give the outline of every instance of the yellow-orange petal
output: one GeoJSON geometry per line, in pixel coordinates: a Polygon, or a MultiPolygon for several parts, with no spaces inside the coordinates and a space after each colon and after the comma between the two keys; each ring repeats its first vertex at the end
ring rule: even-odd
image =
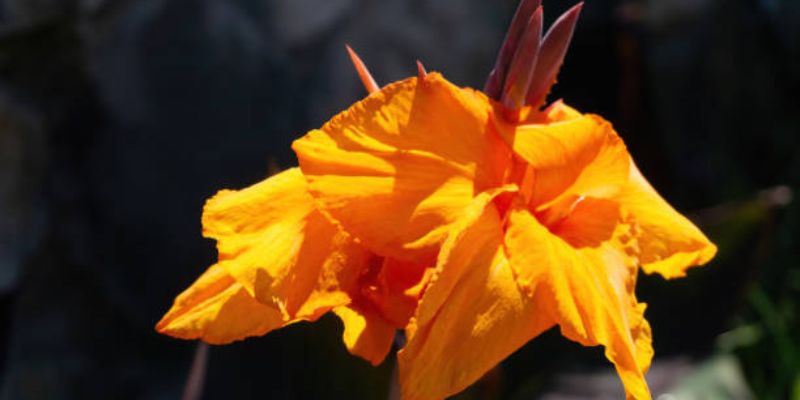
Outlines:
{"type": "Polygon", "coordinates": [[[611,200],[601,199],[590,197],[582,197],[576,199],[570,198],[567,203],[570,203],[568,209],[564,211],[565,216],[549,224],[543,222],[552,214],[559,214],[558,209],[567,207],[552,207],[543,212],[538,219],[554,234],[576,248],[591,246],[595,247],[611,239],[618,227],[622,216],[619,204],[611,200]]]}
{"type": "Polygon", "coordinates": [[[532,188],[521,188],[531,193],[530,204],[534,209],[544,209],[568,196],[592,196],[602,198],[611,196],[627,181],[630,158],[624,144],[613,129],[610,123],[595,115],[577,115],[573,109],[558,103],[548,111],[548,120],[544,122],[516,125],[498,121],[496,127],[499,133],[517,155],[532,167],[532,188]]]}
{"type": "Polygon", "coordinates": [[[648,273],[658,273],[668,279],[685,276],[685,271],[692,266],[703,265],[713,258],[717,250],[716,246],[690,221],[669,205],[652,187],[641,174],[635,164],[631,161],[629,182],[614,198],[631,217],[635,220],[640,231],[639,236],[640,260],[643,270],[648,273]]]}
{"type": "Polygon", "coordinates": [[[502,221],[495,206],[477,198],[477,207],[472,207],[444,243],[435,274],[424,294],[416,318],[407,330],[408,343],[398,354],[402,397],[406,400],[440,399],[461,391],[526,342],[552,325],[551,319],[520,291],[503,250],[502,221]]]}
{"type": "Polygon", "coordinates": [[[344,326],[343,341],[349,352],[366,360],[376,366],[382,362],[390,350],[395,334],[396,329],[376,312],[367,309],[352,305],[336,307],[332,310],[342,321],[344,326]]]}
{"type": "Polygon", "coordinates": [[[424,79],[412,78],[389,85],[336,116],[318,130],[312,131],[292,144],[309,184],[309,190],[325,211],[372,250],[381,255],[409,261],[433,261],[438,247],[452,224],[476,193],[484,189],[500,185],[509,154],[501,139],[487,130],[491,106],[485,95],[470,89],[457,88],[437,73],[429,73],[424,79]]]}
{"type": "Polygon", "coordinates": [[[272,304],[281,311],[285,320],[302,319],[314,320],[334,307],[348,304],[350,300],[349,292],[353,290],[360,272],[367,264],[370,254],[351,237],[340,230],[315,209],[314,202],[306,190],[306,182],[299,169],[293,168],[240,191],[221,191],[206,203],[203,215],[204,235],[216,239],[219,252],[219,263],[257,300],[266,304],[272,304]]]}
{"type": "Polygon", "coordinates": [[[281,315],[277,309],[258,302],[221,266],[215,264],[205,272],[187,289],[176,298],[172,307],[155,327],[158,332],[182,339],[199,339],[212,344],[223,344],[253,336],[258,336],[285,325],[281,315]]]}
{"type": "MultiPolygon", "coordinates": [[[[606,357],[614,364],[629,397],[636,399],[650,399],[650,393],[644,375],[649,366],[652,350],[650,343],[649,327],[643,317],[644,307],[637,302],[633,293],[635,282],[636,260],[627,253],[623,243],[609,241],[597,246],[577,249],[551,232],[531,215],[525,207],[515,204],[510,211],[505,239],[506,250],[512,267],[520,285],[534,301],[538,311],[549,314],[559,325],[563,336],[587,346],[604,345],[606,357]]],[[[620,232],[614,236],[632,241],[632,235],[624,235],[620,232]]],[[[618,228],[623,231],[629,228],[619,223],[618,228]]],[[[635,255],[635,248],[629,252],[635,255]]]]}
{"type": "Polygon", "coordinates": [[[551,122],[555,122],[564,121],[581,117],[582,116],[580,112],[570,106],[566,104],[561,100],[557,100],[548,106],[543,112],[546,116],[546,119],[551,122]]]}

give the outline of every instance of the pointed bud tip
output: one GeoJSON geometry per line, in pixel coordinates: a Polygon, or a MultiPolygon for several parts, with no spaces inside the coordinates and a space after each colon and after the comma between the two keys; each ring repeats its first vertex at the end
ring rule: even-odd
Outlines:
{"type": "Polygon", "coordinates": [[[566,15],[564,16],[568,15],[572,17],[574,15],[575,19],[579,15],[585,3],[582,1],[573,6],[563,14],[566,15]]]}
{"type": "Polygon", "coordinates": [[[427,76],[427,72],[422,62],[418,60],[416,62],[417,67],[418,77],[421,80],[426,78],[427,76]]]}
{"type": "Polygon", "coordinates": [[[540,4],[529,18],[525,31],[519,41],[519,43],[506,75],[506,79],[500,100],[507,107],[516,109],[521,108],[524,104],[528,88],[533,76],[536,66],[542,39],[543,21],[543,9],[540,4]]]}
{"type": "Polygon", "coordinates": [[[501,46],[491,73],[484,86],[484,92],[491,98],[498,100],[501,98],[503,87],[504,87],[507,73],[525,30],[536,10],[541,7],[541,0],[522,0],[519,4],[512,18],[504,40],[501,46]]]}
{"type": "Polygon", "coordinates": [[[366,89],[368,93],[372,93],[380,90],[380,88],[365,65],[361,59],[353,49],[347,44],[345,44],[346,49],[353,64],[357,72],[362,83],[366,89]]]}
{"type": "Polygon", "coordinates": [[[526,104],[536,107],[540,106],[545,102],[546,97],[556,80],[557,74],[563,62],[574,32],[584,2],[579,2],[559,17],[548,30],[543,39],[540,58],[536,67],[535,78],[531,81],[526,100],[526,104]]]}
{"type": "Polygon", "coordinates": [[[348,54],[352,61],[354,59],[359,59],[358,55],[355,52],[349,44],[345,44],[345,47],[348,54]]]}

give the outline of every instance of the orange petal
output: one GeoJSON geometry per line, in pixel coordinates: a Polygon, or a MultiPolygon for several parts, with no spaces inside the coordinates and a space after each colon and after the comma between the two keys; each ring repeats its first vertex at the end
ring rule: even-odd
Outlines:
{"type": "Polygon", "coordinates": [[[546,121],[551,122],[559,122],[582,117],[581,113],[575,109],[567,105],[561,100],[556,100],[545,109],[542,112],[546,118],[546,121]]]}
{"type": "Polygon", "coordinates": [[[350,303],[348,292],[353,290],[360,273],[371,255],[348,235],[342,232],[315,209],[313,200],[306,191],[306,183],[299,169],[294,168],[240,191],[222,191],[207,202],[203,215],[204,236],[217,239],[220,263],[251,295],[264,304],[271,304],[280,309],[285,320],[298,319],[314,320],[332,308],[350,303]]]}
{"type": "Polygon", "coordinates": [[[652,356],[649,327],[643,317],[644,305],[637,302],[633,293],[636,274],[636,260],[627,253],[635,254],[635,242],[631,242],[630,227],[620,223],[615,238],[595,247],[576,248],[550,232],[521,205],[516,203],[510,211],[505,243],[510,262],[520,285],[535,302],[537,311],[548,314],[559,324],[563,335],[586,346],[605,345],[605,355],[614,364],[629,397],[637,399],[651,399],[644,376],[652,356]]]}
{"type": "MultiPolygon", "coordinates": [[[[621,217],[621,212],[619,204],[610,200],[583,197],[575,200],[565,212],[565,216],[549,225],[542,223],[553,233],[574,247],[595,247],[611,239],[616,230],[621,217]]],[[[546,214],[558,213],[558,207],[552,207],[543,213],[545,219],[551,216],[546,214]]],[[[538,221],[543,222],[541,216],[538,221]]]]}
{"type": "Polygon", "coordinates": [[[693,223],[672,208],[652,187],[641,174],[635,164],[631,161],[629,182],[615,198],[621,204],[622,208],[634,218],[640,231],[639,235],[640,261],[645,272],[650,273],[658,273],[668,279],[685,276],[685,271],[692,266],[705,264],[715,256],[717,249],[693,223]]]}
{"type": "Polygon", "coordinates": [[[281,315],[277,309],[258,302],[219,265],[215,263],[186,290],[177,297],[172,307],[155,327],[158,332],[182,339],[199,339],[214,344],[223,344],[253,336],[258,336],[285,325],[281,315]]]}
{"type": "Polygon", "coordinates": [[[516,126],[498,121],[497,126],[499,133],[518,155],[532,167],[534,175],[530,203],[534,208],[543,209],[565,197],[573,195],[607,197],[614,193],[627,181],[630,158],[623,143],[609,123],[598,116],[588,114],[576,117],[567,111],[572,110],[560,106],[560,110],[551,110],[551,115],[563,110],[566,120],[546,123],[535,123],[516,126]]]}
{"type": "Polygon", "coordinates": [[[437,73],[429,73],[424,80],[411,78],[388,86],[335,117],[322,127],[295,141],[293,146],[309,184],[309,190],[326,212],[373,251],[384,256],[425,263],[433,260],[438,247],[452,224],[476,192],[500,184],[508,154],[500,139],[486,131],[491,106],[484,94],[454,86],[437,73]]]}
{"type": "Polygon", "coordinates": [[[397,328],[405,327],[417,308],[421,289],[427,282],[431,268],[390,258],[385,258],[383,263],[368,274],[362,274],[359,284],[361,288],[360,294],[368,301],[375,306],[384,318],[397,328]]]}
{"type": "Polygon", "coordinates": [[[434,276],[423,297],[416,317],[407,331],[408,341],[406,346],[398,355],[402,395],[405,400],[428,399],[440,399],[461,391],[526,342],[552,325],[551,319],[535,308],[534,303],[520,291],[502,247],[502,221],[495,206],[480,198],[467,212],[444,244],[434,276]]]}
{"type": "Polygon", "coordinates": [[[365,359],[375,366],[379,365],[385,358],[391,348],[395,333],[395,328],[375,312],[352,306],[343,306],[332,309],[342,321],[344,325],[343,340],[350,353],[365,359]]]}

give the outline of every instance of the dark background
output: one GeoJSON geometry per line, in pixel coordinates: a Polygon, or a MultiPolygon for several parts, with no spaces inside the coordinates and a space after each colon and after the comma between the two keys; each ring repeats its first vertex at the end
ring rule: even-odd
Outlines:
{"type": "MultiPolygon", "coordinates": [[[[215,259],[214,243],[200,237],[200,213],[204,200],[220,188],[241,188],[266,177],[269,171],[296,164],[289,143],[365,95],[344,51],[345,42],[356,48],[381,84],[413,75],[417,58],[458,85],[482,88],[517,0],[479,0],[0,0],[0,399],[171,399],[180,397],[197,344],[157,335],[152,328],[177,295],[215,259]]],[[[654,394],[671,393],[677,398],[800,399],[800,211],[792,196],[800,186],[800,2],[793,0],[587,0],[554,95],[583,111],[598,113],[613,122],[646,176],[675,207],[691,216],[721,248],[713,263],[674,283],[642,275],[637,293],[648,304],[657,355],[649,377],[654,394]]],[[[394,358],[377,368],[348,355],[340,341],[340,321],[329,316],[314,324],[300,324],[240,343],[209,349],[204,397],[278,399],[387,398],[394,358]]],[[[548,399],[619,398],[621,388],[599,349],[584,349],[550,332],[521,349],[464,394],[463,399],[548,399]]],[[[544,0],[546,24],[572,5],[572,1],[544,0]]]]}

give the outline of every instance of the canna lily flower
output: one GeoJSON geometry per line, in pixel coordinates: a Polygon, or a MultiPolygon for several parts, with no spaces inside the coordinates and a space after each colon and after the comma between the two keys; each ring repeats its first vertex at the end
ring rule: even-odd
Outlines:
{"type": "Polygon", "coordinates": [[[635,287],[639,268],[669,279],[684,276],[689,267],[707,263],[717,248],[689,221],[664,201],[642,176],[612,125],[597,115],[583,114],[560,101],[544,104],[561,65],[582,5],[565,12],[544,35],[539,0],[522,0],[483,92],[453,85],[438,73],[427,73],[419,63],[418,75],[380,88],[353,51],[351,56],[370,95],[293,143],[300,165],[241,191],[222,191],[206,203],[203,215],[204,235],[218,240],[219,260],[182,294],[157,326],[159,333],[220,344],[265,333],[298,321],[312,321],[332,310],[344,323],[343,339],[349,351],[377,365],[386,357],[397,329],[405,330],[406,343],[398,354],[402,399],[442,399],[461,391],[518,348],[555,325],[565,337],[586,346],[604,345],[606,357],[614,364],[629,398],[650,399],[645,376],[653,355],[650,326],[644,317],[645,305],[636,300],[635,287]]]}

